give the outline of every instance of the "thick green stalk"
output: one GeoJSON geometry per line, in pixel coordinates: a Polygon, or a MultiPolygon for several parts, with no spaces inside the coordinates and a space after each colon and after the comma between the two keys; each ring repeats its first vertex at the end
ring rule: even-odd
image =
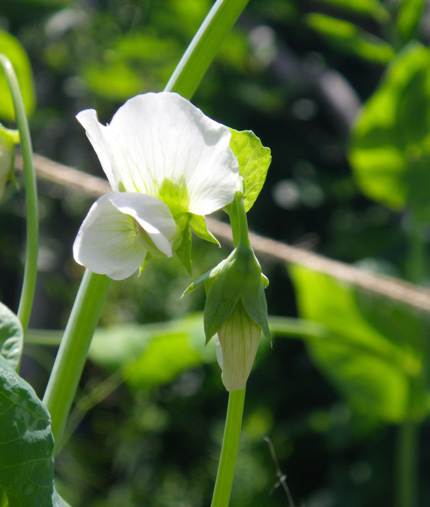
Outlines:
{"type": "Polygon", "coordinates": [[[239,443],[242,421],[245,396],[245,389],[230,392],[223,441],[222,449],[212,501],[211,507],[227,507],[229,504],[239,443]]]}
{"type": "Polygon", "coordinates": [[[86,270],[71,313],[55,362],[54,367],[43,400],[51,415],[52,423],[52,430],[55,440],[55,451],[57,452],[61,443],[61,439],[65,425],[83,369],[92,337],[97,325],[111,282],[109,278],[103,275],[97,275],[86,270]]]}
{"type": "Polygon", "coordinates": [[[0,63],[5,73],[11,93],[13,101],[17,126],[19,131],[24,170],[24,177],[26,197],[26,212],[27,222],[26,245],[26,253],[23,284],[18,311],[18,317],[24,330],[28,327],[33,301],[36,283],[37,269],[38,245],[38,213],[36,180],[33,162],[33,156],[31,140],[29,128],[24,106],[17,78],[11,63],[5,55],[0,54],[0,63]]]}
{"type": "Polygon", "coordinates": [[[217,0],[199,29],[179,63],[166,86],[165,91],[169,91],[176,92],[188,99],[192,97],[209,66],[215,56],[226,35],[233,26],[247,4],[249,0],[217,0]]]}
{"type": "MultiPolygon", "coordinates": [[[[48,384],[44,399],[46,405],[51,415],[53,432],[56,440],[57,451],[79,380],[93,334],[97,324],[110,284],[105,277],[101,277],[86,271],[55,362],[48,384]],[[69,372],[63,375],[63,369],[69,372]],[[75,361],[79,368],[75,368],[75,361]]],[[[190,99],[215,55],[218,48],[224,38],[249,0],[218,0],[209,13],[164,90],[178,93],[186,98],[190,99]]]]}

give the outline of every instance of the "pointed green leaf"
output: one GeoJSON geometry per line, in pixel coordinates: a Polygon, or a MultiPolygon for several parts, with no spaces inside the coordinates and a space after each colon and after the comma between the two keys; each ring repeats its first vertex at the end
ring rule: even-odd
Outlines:
{"type": "Polygon", "coordinates": [[[180,245],[177,249],[175,253],[190,275],[192,274],[192,264],[191,251],[192,245],[191,228],[189,222],[185,227],[182,234],[182,240],[180,245]]]}
{"type": "Polygon", "coordinates": [[[318,367],[349,401],[354,408],[376,419],[387,422],[398,423],[411,417],[420,420],[427,414],[429,406],[429,394],[426,390],[426,377],[424,355],[427,340],[426,331],[426,317],[412,312],[410,308],[382,297],[359,292],[354,287],[343,284],[328,276],[299,266],[291,266],[290,270],[296,290],[297,301],[301,316],[324,326],[326,335],[307,342],[310,353],[318,367]]]}
{"type": "Polygon", "coordinates": [[[396,24],[398,31],[401,36],[404,44],[417,37],[418,28],[421,20],[423,11],[425,4],[425,0],[403,0],[400,4],[396,20],[396,24]]]}
{"type": "Polygon", "coordinates": [[[205,217],[203,216],[192,214],[190,220],[190,225],[194,233],[202,239],[220,246],[219,242],[212,233],[208,230],[205,217]]]}
{"type": "Polygon", "coordinates": [[[257,198],[264,184],[271,161],[270,149],[263,146],[259,138],[252,131],[243,131],[241,132],[231,129],[232,136],[230,146],[239,163],[239,171],[244,181],[245,209],[249,211],[257,198]]]}
{"type": "Polygon", "coordinates": [[[23,345],[23,332],[21,324],[16,315],[8,308],[4,304],[0,303],[0,353],[8,362],[13,369],[17,368],[21,354],[23,345]]]}
{"type": "MultiPolygon", "coordinates": [[[[15,70],[18,80],[26,112],[29,116],[34,111],[35,105],[35,92],[32,72],[29,60],[25,51],[17,39],[7,32],[0,30],[0,53],[4,54],[7,56],[15,70]]],[[[0,118],[7,120],[14,120],[15,116],[12,99],[6,77],[2,69],[0,69],[0,118]]]]}
{"type": "Polygon", "coordinates": [[[349,22],[319,13],[312,13],[306,16],[306,21],[308,25],[319,33],[327,42],[343,52],[348,53],[360,58],[380,63],[386,63],[390,61],[395,54],[394,50],[389,44],[355,25],[349,22]]]}
{"type": "Polygon", "coordinates": [[[410,45],[397,55],[389,67],[378,89],[365,105],[352,133],[349,158],[359,185],[367,196],[383,203],[395,209],[403,209],[409,201],[423,213],[430,212],[430,203],[428,190],[430,186],[430,172],[428,168],[430,164],[430,50],[417,42],[410,45]]]}
{"type": "Polygon", "coordinates": [[[52,455],[54,442],[51,430],[51,422],[48,412],[33,390],[10,366],[7,360],[0,355],[0,412],[2,416],[0,420],[0,441],[1,445],[0,460],[0,488],[8,497],[9,507],[37,507],[42,506],[53,507],[68,506],[56,493],[54,485],[54,465],[52,455]]]}
{"type": "Polygon", "coordinates": [[[331,5],[337,8],[361,15],[369,16],[380,22],[389,21],[390,15],[386,8],[377,0],[317,0],[319,3],[331,5]]]}

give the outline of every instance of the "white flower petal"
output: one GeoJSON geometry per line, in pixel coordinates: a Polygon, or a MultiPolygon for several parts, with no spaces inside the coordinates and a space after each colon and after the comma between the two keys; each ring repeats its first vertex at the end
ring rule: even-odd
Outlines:
{"type": "Polygon", "coordinates": [[[80,112],[76,117],[77,119],[85,129],[87,136],[93,147],[99,159],[103,169],[113,190],[119,190],[118,185],[117,173],[114,166],[114,154],[111,148],[112,144],[109,138],[110,132],[109,128],[100,124],[98,121],[96,111],[92,109],[88,109],[80,112]]]}
{"type": "Polygon", "coordinates": [[[228,204],[233,200],[238,174],[238,163],[229,146],[231,134],[227,128],[207,117],[187,100],[174,93],[164,92],[158,94],[150,93],[132,98],[121,107],[114,116],[110,125],[104,128],[97,121],[93,112],[85,111],[78,115],[78,119],[84,126],[111,184],[117,188],[120,180],[126,191],[146,193],[163,199],[163,190],[167,183],[170,187],[172,196],[180,201],[183,210],[199,215],[206,215],[228,204]]]}
{"type": "Polygon", "coordinates": [[[244,388],[251,371],[258,348],[261,336],[261,331],[260,327],[256,325],[248,315],[241,302],[239,302],[228,319],[220,328],[217,335],[217,359],[219,364],[222,369],[222,381],[227,391],[239,390],[244,388]]]}
{"type": "Polygon", "coordinates": [[[172,256],[172,249],[170,242],[174,236],[176,225],[167,206],[157,198],[141,194],[112,192],[103,196],[93,204],[78,233],[73,249],[75,261],[96,273],[105,274],[115,280],[125,279],[137,271],[145,259],[149,244],[148,240],[143,240],[139,231],[139,226],[144,230],[157,248],[166,255],[172,256]]]}
{"type": "Polygon", "coordinates": [[[120,212],[133,217],[148,235],[158,249],[168,257],[172,257],[172,245],[176,231],[176,224],[167,205],[159,199],[150,195],[127,192],[120,192],[112,195],[111,202],[120,212]]]}

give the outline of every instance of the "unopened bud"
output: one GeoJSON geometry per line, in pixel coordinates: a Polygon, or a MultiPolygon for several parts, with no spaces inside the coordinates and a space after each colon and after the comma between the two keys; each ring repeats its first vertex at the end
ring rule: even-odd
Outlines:
{"type": "Polygon", "coordinates": [[[218,362],[222,370],[222,381],[227,391],[239,390],[244,388],[251,371],[258,348],[261,336],[261,328],[250,318],[241,302],[239,301],[230,316],[219,329],[217,337],[217,356],[218,362]]]}

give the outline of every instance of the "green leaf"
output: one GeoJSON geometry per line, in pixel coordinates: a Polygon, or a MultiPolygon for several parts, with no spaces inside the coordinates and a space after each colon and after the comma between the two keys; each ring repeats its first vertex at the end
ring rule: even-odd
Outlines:
{"type": "Polygon", "coordinates": [[[230,146],[239,163],[239,171],[244,181],[245,209],[249,211],[257,198],[264,184],[271,161],[270,149],[263,146],[259,138],[252,131],[243,131],[241,132],[231,129],[232,136],[230,146]]]}
{"type": "Polygon", "coordinates": [[[213,234],[208,230],[205,217],[203,216],[192,214],[190,221],[190,225],[194,233],[202,239],[220,246],[220,244],[213,234]]]}
{"type": "Polygon", "coordinates": [[[389,62],[393,57],[395,53],[393,48],[389,44],[375,36],[363,30],[357,26],[349,22],[318,13],[312,13],[306,16],[306,21],[308,25],[319,33],[327,42],[335,47],[339,50],[367,60],[384,64],[389,62]]]}
{"type": "Polygon", "coordinates": [[[0,489],[7,495],[9,507],[36,507],[45,506],[62,507],[67,505],[56,493],[54,485],[54,465],[52,455],[54,444],[51,428],[51,422],[48,412],[33,390],[10,366],[7,360],[0,356],[0,412],[2,416],[0,420],[0,440],[1,444],[0,463],[0,489]]]}
{"type": "Polygon", "coordinates": [[[320,3],[328,5],[332,5],[340,9],[361,15],[369,16],[380,22],[384,22],[389,20],[389,13],[378,0],[316,0],[320,3]]]}
{"type": "Polygon", "coordinates": [[[421,20],[425,4],[425,0],[403,0],[400,5],[396,20],[396,27],[404,43],[406,43],[415,38],[417,35],[419,24],[421,20]]]}
{"type": "Polygon", "coordinates": [[[398,423],[410,417],[420,420],[427,414],[429,406],[429,395],[426,391],[424,352],[427,339],[425,317],[414,313],[408,308],[392,301],[366,293],[362,293],[323,274],[298,266],[291,266],[290,270],[296,290],[298,306],[301,316],[325,327],[327,335],[307,341],[310,354],[319,368],[349,401],[354,408],[378,420],[398,423]]]}
{"type": "Polygon", "coordinates": [[[0,303],[0,353],[8,362],[13,369],[17,368],[22,351],[23,343],[23,332],[21,324],[16,315],[8,308],[4,304],[0,303]]]}
{"type": "Polygon", "coordinates": [[[113,327],[96,331],[90,350],[89,356],[97,364],[111,370],[121,369],[126,383],[135,388],[151,388],[171,382],[185,371],[207,362],[215,362],[215,344],[205,347],[202,313],[168,323],[142,326],[138,325],[132,325],[113,327]]]}
{"type": "MultiPolygon", "coordinates": [[[[0,52],[6,55],[14,68],[19,84],[25,108],[27,115],[32,114],[35,108],[35,94],[33,78],[31,67],[27,54],[17,39],[7,32],[0,30],[0,52]]],[[[7,120],[14,120],[15,116],[12,98],[6,78],[2,69],[0,69],[0,118],[7,120]]]]}
{"type": "Polygon", "coordinates": [[[352,133],[349,156],[358,183],[366,195],[395,209],[402,209],[409,203],[417,208],[423,214],[430,212],[429,204],[430,172],[428,168],[430,164],[430,50],[418,43],[410,45],[397,55],[389,67],[378,89],[365,105],[352,133]]]}
{"type": "Polygon", "coordinates": [[[82,72],[82,76],[89,89],[96,95],[112,101],[123,100],[135,95],[141,91],[142,87],[141,79],[131,67],[120,61],[114,61],[104,64],[93,62],[85,67],[82,72]]]}

